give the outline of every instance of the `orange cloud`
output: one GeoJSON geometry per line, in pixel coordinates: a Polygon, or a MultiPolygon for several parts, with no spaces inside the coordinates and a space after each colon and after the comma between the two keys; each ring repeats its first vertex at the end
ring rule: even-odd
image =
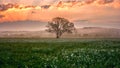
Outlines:
{"type": "Polygon", "coordinates": [[[0,15],[0,18],[6,17],[4,15],[0,15]]]}
{"type": "Polygon", "coordinates": [[[13,4],[1,4],[0,7],[0,22],[13,21],[21,21],[28,20],[47,21],[52,19],[50,18],[53,18],[57,16],[64,17],[70,19],[72,21],[76,20],[77,19],[89,19],[93,17],[94,18],[101,16],[101,17],[103,16],[104,18],[104,15],[109,16],[108,12],[114,16],[114,14],[118,14],[119,13],[115,13],[113,9],[117,8],[118,10],[120,7],[120,1],[118,0],[86,0],[84,1],[79,1],[63,2],[61,1],[55,4],[50,5],[34,6],[13,4]],[[109,12],[108,8],[106,7],[111,7],[113,12],[109,12]]]}
{"type": "Polygon", "coordinates": [[[114,2],[114,0],[97,0],[99,4],[105,4],[114,2]]]}
{"type": "Polygon", "coordinates": [[[94,2],[96,0],[85,0],[86,5],[87,4],[90,4],[94,2]]]}
{"type": "Polygon", "coordinates": [[[115,8],[120,8],[120,0],[115,0],[111,5],[115,8]]]}

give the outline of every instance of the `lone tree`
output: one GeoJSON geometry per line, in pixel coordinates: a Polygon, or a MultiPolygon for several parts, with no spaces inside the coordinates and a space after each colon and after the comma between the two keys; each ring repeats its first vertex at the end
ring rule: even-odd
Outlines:
{"type": "Polygon", "coordinates": [[[62,34],[66,32],[67,33],[73,33],[73,32],[75,29],[74,24],[68,21],[67,19],[59,17],[56,17],[51,20],[53,21],[48,22],[47,27],[49,29],[45,30],[52,33],[55,33],[56,34],[56,38],[60,38],[62,34]]]}

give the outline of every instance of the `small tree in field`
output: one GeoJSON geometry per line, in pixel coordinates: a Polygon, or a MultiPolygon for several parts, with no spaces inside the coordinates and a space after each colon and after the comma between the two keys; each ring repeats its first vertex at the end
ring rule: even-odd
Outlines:
{"type": "Polygon", "coordinates": [[[73,32],[75,29],[74,24],[68,21],[67,19],[59,17],[55,17],[57,18],[53,18],[52,21],[48,22],[47,28],[49,29],[45,30],[52,33],[55,33],[56,34],[56,38],[60,38],[62,35],[62,34],[66,32],[67,33],[73,33],[73,32]]]}

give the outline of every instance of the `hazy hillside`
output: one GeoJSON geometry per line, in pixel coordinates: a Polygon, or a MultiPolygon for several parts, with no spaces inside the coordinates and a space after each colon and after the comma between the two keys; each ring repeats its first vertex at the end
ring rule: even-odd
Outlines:
{"type": "Polygon", "coordinates": [[[84,37],[97,38],[95,37],[104,38],[120,38],[120,29],[110,28],[94,27],[83,27],[85,28],[81,28],[77,29],[77,35],[79,35],[80,37],[84,37]]]}
{"type": "MultiPolygon", "coordinates": [[[[95,27],[83,27],[85,28],[80,28],[76,29],[75,33],[71,34],[67,34],[67,33],[62,36],[62,38],[120,38],[120,29],[111,28],[107,28],[95,27]]],[[[56,36],[54,34],[46,32],[47,31],[1,31],[0,34],[0,38],[53,38],[56,36]]]]}

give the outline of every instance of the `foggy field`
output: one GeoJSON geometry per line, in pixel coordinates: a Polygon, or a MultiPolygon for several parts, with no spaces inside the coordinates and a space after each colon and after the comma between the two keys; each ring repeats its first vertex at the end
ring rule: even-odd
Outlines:
{"type": "Polygon", "coordinates": [[[0,68],[120,68],[120,39],[0,39],[0,68]]]}

